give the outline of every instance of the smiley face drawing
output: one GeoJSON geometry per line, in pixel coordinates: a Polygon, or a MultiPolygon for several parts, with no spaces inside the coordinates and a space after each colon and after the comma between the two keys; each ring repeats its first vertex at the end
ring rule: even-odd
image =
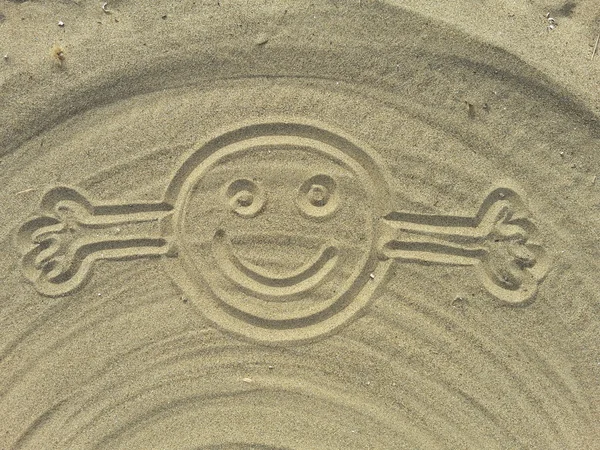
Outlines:
{"type": "Polygon", "coordinates": [[[17,233],[24,274],[42,295],[61,296],[81,287],[91,273],[95,260],[163,256],[167,270],[203,316],[225,331],[262,343],[301,343],[330,334],[364,312],[387,277],[391,265],[400,261],[416,263],[474,266],[489,293],[508,304],[522,304],[532,300],[548,269],[544,248],[530,241],[537,232],[519,195],[511,188],[499,187],[488,193],[475,217],[421,215],[391,211],[391,193],[384,165],[373,151],[329,127],[301,120],[267,120],[235,127],[216,136],[197,148],[175,173],[162,202],[119,205],[91,203],[83,192],[63,185],[49,190],[42,199],[40,214],[26,222],[17,233]]]}

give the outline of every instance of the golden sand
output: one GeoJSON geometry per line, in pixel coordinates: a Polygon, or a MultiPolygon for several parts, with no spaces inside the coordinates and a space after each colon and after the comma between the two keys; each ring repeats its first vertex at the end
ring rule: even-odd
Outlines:
{"type": "Polygon", "coordinates": [[[465,448],[584,449],[599,448],[599,351],[600,97],[599,13],[592,0],[577,3],[492,1],[476,6],[467,0],[269,2],[265,1],[95,2],[65,1],[0,2],[0,419],[0,448],[401,449],[465,448]]]}

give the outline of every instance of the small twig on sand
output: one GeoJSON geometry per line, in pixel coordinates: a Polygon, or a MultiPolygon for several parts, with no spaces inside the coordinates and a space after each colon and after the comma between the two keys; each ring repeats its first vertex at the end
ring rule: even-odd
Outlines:
{"type": "Polygon", "coordinates": [[[600,40],[600,34],[599,34],[596,40],[595,44],[590,60],[594,60],[593,59],[596,53],[598,46],[598,44],[600,40]]]}
{"type": "Polygon", "coordinates": [[[23,190],[15,193],[15,195],[23,194],[26,193],[31,192],[37,190],[34,188],[29,188],[24,190],[23,190]]]}

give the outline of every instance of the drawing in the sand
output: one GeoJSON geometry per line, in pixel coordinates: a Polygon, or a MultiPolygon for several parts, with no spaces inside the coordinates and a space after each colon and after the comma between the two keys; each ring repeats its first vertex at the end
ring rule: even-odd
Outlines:
{"type": "Polygon", "coordinates": [[[201,313],[222,329],[255,340],[268,343],[301,342],[329,334],[361,312],[375,296],[376,289],[385,281],[391,265],[399,262],[474,266],[489,294],[511,305],[525,304],[533,298],[549,267],[544,249],[535,242],[536,231],[521,196],[512,188],[501,186],[490,191],[473,217],[416,214],[394,211],[384,162],[372,150],[330,127],[295,119],[266,121],[238,126],[206,141],[186,159],[174,176],[161,202],[136,204],[94,203],[78,189],[64,186],[54,187],[43,196],[40,214],[24,224],[18,232],[24,274],[42,295],[62,296],[82,286],[98,259],[123,259],[154,256],[165,256],[165,266],[201,313]],[[256,170],[268,160],[268,170],[256,170]]]}

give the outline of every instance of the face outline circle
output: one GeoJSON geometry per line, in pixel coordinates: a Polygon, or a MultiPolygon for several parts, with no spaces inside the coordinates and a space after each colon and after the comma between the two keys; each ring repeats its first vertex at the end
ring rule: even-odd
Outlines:
{"type": "Polygon", "coordinates": [[[175,279],[202,314],[220,328],[251,340],[266,343],[289,343],[307,341],[330,333],[359,313],[369,302],[376,288],[385,276],[390,262],[378,261],[375,250],[378,218],[389,211],[389,191],[380,167],[371,154],[338,133],[303,121],[292,122],[268,121],[239,127],[210,140],[189,157],[175,176],[165,197],[175,199],[175,215],[171,226],[179,256],[173,270],[175,279]]]}

